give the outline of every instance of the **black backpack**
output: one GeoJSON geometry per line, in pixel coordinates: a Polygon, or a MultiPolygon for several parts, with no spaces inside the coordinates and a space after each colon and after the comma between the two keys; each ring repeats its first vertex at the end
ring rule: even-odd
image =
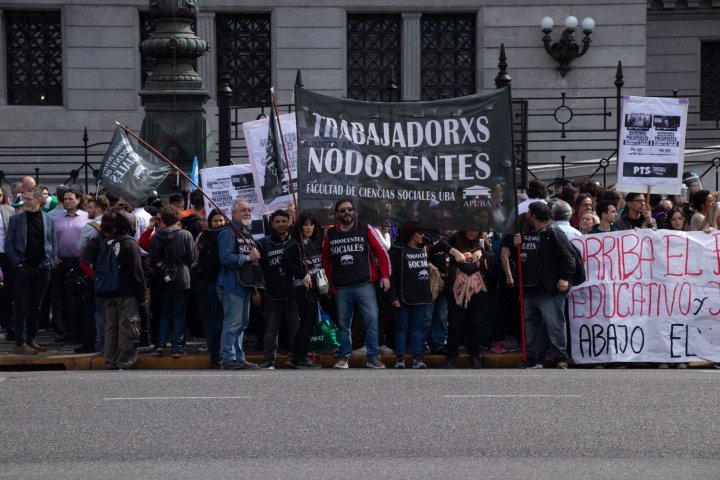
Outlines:
{"type": "Polygon", "coordinates": [[[182,218],[180,221],[181,228],[188,231],[192,234],[194,241],[198,237],[201,232],[201,219],[198,215],[194,213],[182,218]]]}
{"type": "Polygon", "coordinates": [[[111,238],[103,242],[101,248],[94,266],[95,275],[94,284],[95,293],[101,296],[108,296],[118,290],[120,286],[120,267],[117,262],[117,253],[119,253],[120,243],[122,240],[132,238],[125,235],[118,238],[111,238]]]}

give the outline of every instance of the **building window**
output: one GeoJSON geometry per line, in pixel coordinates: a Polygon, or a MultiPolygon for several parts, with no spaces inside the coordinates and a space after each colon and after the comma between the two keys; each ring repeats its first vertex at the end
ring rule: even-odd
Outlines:
{"type": "Polygon", "coordinates": [[[348,15],[347,20],[347,97],[351,99],[370,101],[397,101],[402,97],[399,87],[401,75],[400,66],[400,50],[401,20],[399,15],[348,15]]]}
{"type": "Polygon", "coordinates": [[[713,42],[702,42],[701,47],[700,91],[700,120],[716,120],[720,118],[720,42],[715,41],[713,42]]]}
{"type": "Polygon", "coordinates": [[[476,68],[475,53],[476,23],[474,14],[423,14],[421,20],[421,100],[436,100],[474,94],[476,90],[476,68]]]}
{"type": "Polygon", "coordinates": [[[216,15],[216,35],[218,74],[218,87],[220,87],[222,73],[226,71],[230,73],[230,86],[233,92],[233,105],[243,107],[257,107],[270,104],[270,95],[269,90],[272,85],[271,64],[271,26],[269,14],[255,14],[251,15],[216,15]]]}
{"type": "Polygon", "coordinates": [[[9,105],[63,105],[62,85],[62,39],[60,12],[31,12],[5,11],[7,73],[7,96],[9,105]]]}

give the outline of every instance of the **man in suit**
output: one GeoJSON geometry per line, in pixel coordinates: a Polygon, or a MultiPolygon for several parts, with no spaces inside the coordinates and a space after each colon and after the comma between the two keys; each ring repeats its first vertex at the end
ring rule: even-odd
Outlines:
{"type": "Polygon", "coordinates": [[[14,269],[15,282],[14,295],[16,312],[15,319],[16,332],[15,337],[16,346],[10,352],[15,354],[34,355],[47,349],[38,345],[35,339],[37,332],[42,300],[49,283],[51,269],[57,257],[57,241],[54,223],[50,217],[40,209],[44,192],[39,188],[31,187],[23,190],[24,211],[10,218],[5,243],[5,251],[14,269]]]}

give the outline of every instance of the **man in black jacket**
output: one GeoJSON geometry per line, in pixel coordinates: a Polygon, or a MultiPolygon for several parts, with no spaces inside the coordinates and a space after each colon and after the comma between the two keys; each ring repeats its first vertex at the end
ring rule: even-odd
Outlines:
{"type": "Polygon", "coordinates": [[[258,242],[258,248],[261,254],[261,264],[266,286],[263,302],[266,322],[263,346],[263,358],[258,367],[273,370],[277,348],[279,329],[284,316],[288,329],[289,345],[293,345],[294,337],[299,324],[299,318],[294,296],[293,278],[283,270],[280,262],[289,241],[290,214],[284,210],[278,210],[272,213],[270,220],[274,233],[265,237],[258,242]]]}
{"type": "Polygon", "coordinates": [[[571,279],[575,269],[574,258],[570,242],[560,229],[551,222],[551,208],[543,202],[534,202],[529,205],[527,215],[529,229],[522,234],[515,234],[515,244],[521,244],[522,279],[525,329],[527,348],[527,360],[521,364],[521,368],[542,368],[547,349],[546,340],[550,342],[550,351],[557,368],[567,369],[567,340],[564,310],[571,279]]]}

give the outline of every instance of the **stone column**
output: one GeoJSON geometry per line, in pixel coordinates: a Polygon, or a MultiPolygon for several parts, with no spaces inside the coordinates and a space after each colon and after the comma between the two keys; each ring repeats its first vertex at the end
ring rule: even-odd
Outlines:
{"type": "MultiPolygon", "coordinates": [[[[194,69],[195,60],[203,56],[207,49],[207,43],[192,32],[191,24],[197,17],[196,0],[150,0],[150,16],[156,22],[155,30],[148,39],[142,42],[141,48],[145,54],[157,60],[157,66],[148,79],[140,94],[143,99],[146,112],[141,133],[144,139],[184,171],[190,170],[195,155],[202,164],[207,158],[206,138],[207,124],[204,105],[209,96],[203,85],[203,79],[194,69]]],[[[166,192],[172,189],[170,181],[160,189],[166,192]]]]}
{"type": "Polygon", "coordinates": [[[421,38],[420,13],[402,13],[401,62],[401,68],[402,76],[401,83],[402,101],[421,100],[421,38]]]}

